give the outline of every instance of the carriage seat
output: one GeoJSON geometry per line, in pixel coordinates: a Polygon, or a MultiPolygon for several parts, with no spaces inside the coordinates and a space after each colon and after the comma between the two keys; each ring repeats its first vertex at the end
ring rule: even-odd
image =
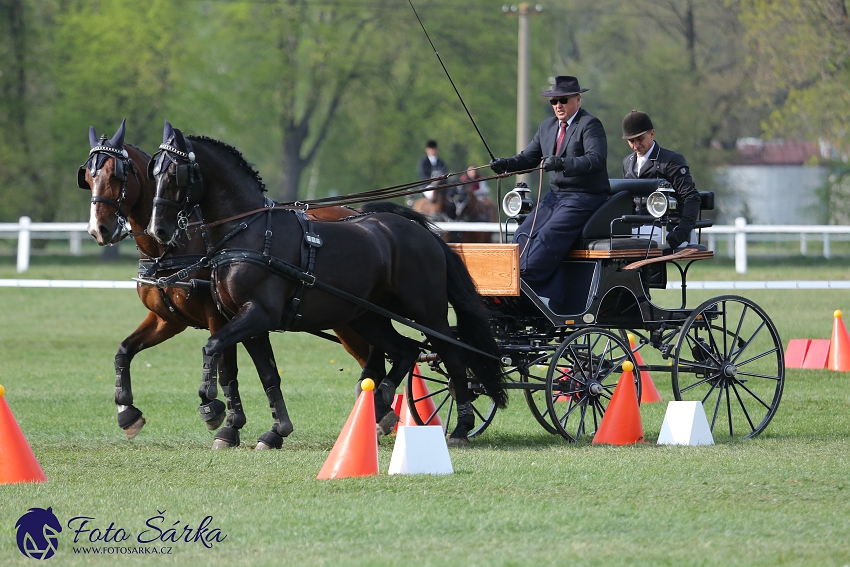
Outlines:
{"type": "Polygon", "coordinates": [[[633,214],[634,210],[634,199],[632,194],[625,189],[614,194],[599,207],[591,216],[585,224],[573,248],[575,250],[644,250],[659,247],[654,240],[639,238],[629,238],[632,233],[632,225],[621,222],[611,222],[620,217],[633,214]]]}

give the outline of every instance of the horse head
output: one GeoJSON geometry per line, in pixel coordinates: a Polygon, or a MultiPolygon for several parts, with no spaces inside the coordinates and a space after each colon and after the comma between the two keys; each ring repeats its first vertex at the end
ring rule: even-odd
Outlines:
{"type": "Polygon", "coordinates": [[[148,168],[148,178],[156,182],[156,195],[153,200],[153,210],[147,232],[162,244],[173,242],[188,225],[188,215],[193,207],[202,199],[204,189],[200,166],[195,160],[195,154],[180,130],[172,127],[169,122],[165,121],[162,143],[150,162],[148,168]]]}
{"type": "Polygon", "coordinates": [[[89,158],[78,170],[77,179],[79,188],[92,191],[88,231],[100,246],[117,243],[129,234],[129,225],[127,218],[129,210],[138,198],[138,188],[135,195],[128,195],[128,176],[133,167],[124,143],[126,119],[124,119],[113,137],[108,140],[105,134],[99,138],[94,127],[90,127],[89,133],[90,149],[89,158]]]}

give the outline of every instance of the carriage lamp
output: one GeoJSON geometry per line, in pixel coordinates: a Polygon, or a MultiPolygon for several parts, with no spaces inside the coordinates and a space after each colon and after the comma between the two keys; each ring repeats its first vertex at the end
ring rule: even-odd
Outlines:
{"type": "Polygon", "coordinates": [[[520,215],[526,215],[531,212],[534,204],[529,195],[530,190],[525,182],[518,182],[513,190],[507,193],[503,199],[502,205],[504,213],[510,218],[514,218],[520,215]]]}
{"type": "Polygon", "coordinates": [[[677,202],[674,196],[674,191],[671,185],[665,181],[659,184],[658,190],[654,192],[647,198],[646,207],[649,214],[655,218],[660,218],[677,209],[677,202]]]}

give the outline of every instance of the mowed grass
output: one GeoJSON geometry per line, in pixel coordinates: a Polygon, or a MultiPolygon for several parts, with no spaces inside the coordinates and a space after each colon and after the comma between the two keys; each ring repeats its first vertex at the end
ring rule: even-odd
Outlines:
{"type": "MultiPolygon", "coordinates": [[[[31,565],[15,546],[15,522],[29,507],[51,507],[64,525],[74,516],[91,516],[102,530],[111,522],[137,535],[147,519],[163,511],[168,521],[195,526],[208,514],[228,538],[210,550],[198,544],[174,544],[174,556],[120,556],[121,564],[262,565],[850,565],[850,376],[836,372],[789,370],[782,404],[770,427],[758,438],[699,448],[655,446],[666,404],[643,405],[642,420],[648,443],[625,447],[591,446],[588,439],[575,445],[544,432],[530,415],[521,396],[512,393],[510,406],[468,450],[451,450],[454,476],[386,476],[394,440],[384,440],[380,448],[381,477],[326,481],[314,479],[352,407],[357,367],[340,347],[305,334],[272,335],[284,392],[296,429],[281,452],[209,451],[212,438],[197,416],[201,355],[206,332],[190,330],[136,357],[132,366],[135,401],[149,421],[137,439],[126,441],[115,420],[112,359],[119,342],[136,327],[146,312],[132,290],[60,290],[0,288],[0,381],[7,389],[6,399],[48,477],[48,483],[0,486],[0,564],[31,565]]],[[[850,296],[844,291],[745,291],[772,316],[785,343],[792,337],[829,338],[834,308],[850,312],[850,296]]],[[[249,421],[242,440],[251,447],[271,423],[268,406],[248,356],[240,349],[242,394],[249,421]]],[[[73,533],[65,527],[53,565],[112,565],[117,558],[73,555],[73,533]]],[[[668,377],[656,374],[655,382],[666,402],[672,398],[668,377]]],[[[690,306],[717,294],[690,292],[690,306]]],[[[655,292],[658,301],[670,300],[669,292],[655,292]]]]}

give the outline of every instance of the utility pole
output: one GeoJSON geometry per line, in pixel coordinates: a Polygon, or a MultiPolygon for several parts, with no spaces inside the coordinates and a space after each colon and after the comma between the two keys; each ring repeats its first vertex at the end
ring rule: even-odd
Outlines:
{"type": "Polygon", "coordinates": [[[529,100],[528,95],[529,89],[528,72],[530,60],[529,37],[529,15],[540,15],[543,9],[541,5],[537,4],[533,6],[529,3],[521,3],[517,5],[505,5],[501,8],[508,16],[518,16],[518,35],[517,116],[516,149],[517,153],[521,152],[529,142],[529,100]]]}

